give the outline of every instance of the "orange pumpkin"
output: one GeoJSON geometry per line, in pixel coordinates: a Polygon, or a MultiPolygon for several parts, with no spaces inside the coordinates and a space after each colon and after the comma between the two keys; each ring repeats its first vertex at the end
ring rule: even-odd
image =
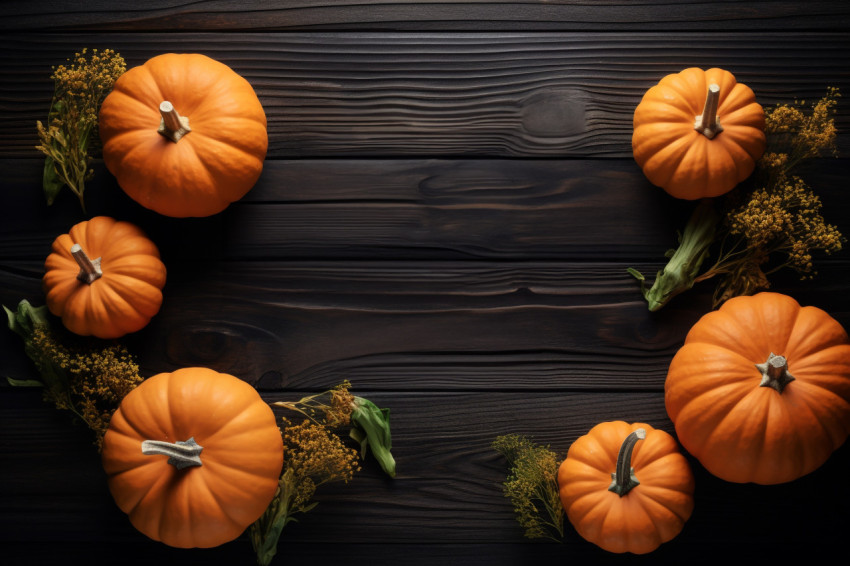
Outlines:
{"type": "Polygon", "coordinates": [[[127,514],[133,526],[149,537],[176,548],[214,547],[236,538],[265,511],[276,492],[283,462],[283,442],[272,409],[249,384],[233,376],[204,368],[184,368],[170,373],[162,373],[149,378],[125,397],[114,414],[104,438],[102,459],[110,490],[118,506],[127,514]]]}
{"type": "Polygon", "coordinates": [[[718,310],[706,314],[690,330],[683,345],[671,361],[665,386],[666,407],[682,445],[714,475],[728,481],[742,483],[775,484],[791,481],[815,470],[845,441],[850,431],[850,342],[843,327],[827,313],[816,307],[802,307],[792,298],[777,292],[731,298],[718,310]]]}
{"type": "Polygon", "coordinates": [[[610,552],[642,554],[651,552],[680,533],[693,510],[694,479],[689,464],[678,448],[676,441],[670,434],[642,423],[629,424],[621,421],[599,423],[572,444],[558,471],[560,497],[569,521],[583,538],[610,552]]]}
{"type": "Polygon", "coordinates": [[[130,223],[102,216],[75,224],[68,233],[57,237],[45,262],[43,281],[47,305],[51,313],[60,317],[67,328],[76,334],[107,339],[116,338],[143,328],[159,310],[163,299],[162,292],[166,278],[166,269],[160,258],[158,248],[138,227],[130,223]]]}
{"type": "Polygon", "coordinates": [[[677,74],[669,74],[645,93],[634,114],[632,145],[634,157],[648,179],[675,197],[690,200],[722,195],[747,178],[753,171],[766,146],[764,110],[756,101],[753,91],[746,85],[738,83],[730,72],[716,68],[707,70],[688,68],[677,74]]]}
{"type": "Polygon", "coordinates": [[[243,197],[255,184],[261,173],[268,144],[266,115],[250,83],[227,66],[201,54],[168,54],[153,57],[143,65],[130,69],[118,79],[100,108],[99,123],[105,165],[128,195],[143,206],[170,217],[204,217],[221,212],[231,203],[243,197]]]}

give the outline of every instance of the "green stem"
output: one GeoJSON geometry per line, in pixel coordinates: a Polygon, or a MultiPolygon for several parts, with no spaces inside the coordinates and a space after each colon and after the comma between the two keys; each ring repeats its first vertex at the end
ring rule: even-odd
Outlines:
{"type": "Polygon", "coordinates": [[[634,447],[638,440],[645,439],[646,435],[646,431],[642,428],[638,428],[626,437],[620,448],[616,464],[616,471],[611,474],[612,478],[612,482],[608,490],[618,494],[621,497],[625,496],[628,492],[640,483],[635,476],[633,467],[631,465],[631,458],[634,447]]]}
{"type": "Polygon", "coordinates": [[[701,265],[709,253],[709,249],[715,239],[720,218],[711,199],[702,199],[693,212],[681,236],[679,247],[674,251],[665,267],[658,272],[651,288],[646,289],[644,275],[631,267],[627,271],[641,282],[641,291],[648,304],[649,311],[657,311],[665,305],[675,296],[691,288],[696,282],[701,265]]]}

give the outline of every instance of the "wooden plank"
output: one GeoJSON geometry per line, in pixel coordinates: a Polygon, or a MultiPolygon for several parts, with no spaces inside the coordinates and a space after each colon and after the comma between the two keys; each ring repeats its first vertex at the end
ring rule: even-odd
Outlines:
{"type": "MultiPolygon", "coordinates": [[[[110,174],[100,165],[87,189],[89,212],[127,219],[140,225],[160,247],[167,263],[197,260],[212,260],[451,259],[661,262],[665,251],[676,245],[676,233],[683,228],[695,203],[672,198],[646,180],[636,163],[630,160],[305,160],[293,161],[267,160],[261,179],[245,198],[218,215],[201,219],[170,219],[143,209],[124,195],[110,174]]],[[[0,166],[9,171],[6,190],[0,192],[0,258],[44,259],[54,238],[83,219],[78,201],[67,191],[49,208],[40,192],[41,159],[0,161],[0,166]]],[[[842,197],[845,180],[850,174],[850,159],[823,159],[804,173],[807,180],[822,197],[826,219],[850,235],[850,201],[842,197]]]]}
{"type": "MultiPolygon", "coordinates": [[[[164,51],[201,52],[227,63],[252,83],[269,117],[269,158],[369,156],[486,156],[565,158],[586,157],[631,157],[632,114],[645,91],[665,75],[693,66],[726,68],[754,89],[763,105],[821,97],[830,85],[850,93],[850,34],[845,32],[719,32],[703,35],[697,42],[690,33],[391,33],[250,33],[143,33],[5,34],[0,41],[0,94],[5,112],[0,117],[0,157],[31,157],[36,141],[35,121],[45,119],[52,92],[50,70],[84,46],[118,49],[132,67],[164,51]]],[[[843,103],[837,120],[845,156],[850,145],[844,137],[850,128],[850,112],[843,103]]]]}
{"type": "MultiPolygon", "coordinates": [[[[379,391],[661,391],[671,359],[690,328],[710,307],[711,283],[699,285],[657,313],[649,313],[635,283],[620,263],[340,262],[238,262],[207,266],[191,263],[171,268],[161,311],[145,329],[123,340],[140,359],[144,376],[185,366],[206,366],[238,376],[264,390],[321,390],[347,378],[379,391]]],[[[846,261],[827,263],[815,281],[802,283],[789,275],[775,279],[774,290],[795,296],[802,304],[820,306],[850,329],[850,295],[843,292],[850,264],[846,261]]],[[[13,262],[14,269],[0,269],[0,303],[12,308],[24,297],[37,306],[43,304],[40,264],[13,262]]],[[[18,336],[0,332],[0,344],[7,353],[3,367],[9,377],[30,378],[34,369],[25,357],[18,336]]],[[[648,273],[659,266],[637,265],[648,273]]]]}
{"type": "MultiPolygon", "coordinates": [[[[399,473],[395,480],[386,478],[371,459],[349,484],[328,484],[317,492],[318,507],[284,530],[284,556],[305,558],[313,553],[363,552],[378,555],[381,545],[398,545],[399,550],[422,544],[422,564],[456,545],[469,551],[489,544],[488,555],[503,546],[508,555],[494,560],[496,564],[516,563],[524,556],[551,556],[614,559],[583,541],[567,523],[563,545],[526,542],[500,487],[506,472],[505,462],[489,446],[496,435],[514,432],[527,434],[563,456],[571,443],[599,421],[620,419],[645,422],[670,432],[661,393],[574,393],[569,395],[498,393],[401,394],[358,391],[380,405],[391,407],[394,447],[399,473]]],[[[157,557],[161,564],[210,556],[216,561],[243,553],[246,563],[251,551],[244,536],[214,551],[180,551],[150,542],[134,530],[112,502],[97,457],[84,429],[60,421],[65,417],[42,403],[36,392],[18,390],[0,397],[0,456],[17,465],[0,467],[0,483],[4,504],[0,512],[5,527],[0,538],[12,556],[29,546],[36,556],[89,546],[93,558],[118,545],[126,555],[157,557]]],[[[680,561],[699,552],[728,552],[734,548],[769,556],[817,546],[819,550],[838,548],[848,524],[849,486],[842,480],[850,452],[844,445],[819,470],[794,482],[777,486],[736,485],[714,478],[691,458],[696,481],[695,511],[681,535],[651,555],[654,560],[680,561]],[[776,549],[777,527],[795,533],[791,540],[776,549]],[[744,530],[747,534],[745,548],[740,537],[744,530]]],[[[281,394],[265,395],[268,401],[292,398],[281,394]]]]}
{"type": "Polygon", "coordinates": [[[317,30],[326,29],[451,30],[589,30],[604,31],[643,30],[698,31],[740,29],[837,29],[850,23],[850,10],[844,1],[791,2],[782,0],[739,2],[703,1],[653,2],[649,0],[584,2],[565,0],[545,2],[538,0],[517,0],[495,4],[482,0],[436,0],[426,3],[409,0],[380,0],[364,3],[359,0],[289,0],[281,5],[270,6],[267,2],[224,0],[202,2],[150,1],[141,5],[111,0],[90,0],[83,5],[71,1],[35,2],[12,0],[0,4],[0,29],[37,31],[78,29],[117,30],[253,30],[258,29],[317,30]]]}

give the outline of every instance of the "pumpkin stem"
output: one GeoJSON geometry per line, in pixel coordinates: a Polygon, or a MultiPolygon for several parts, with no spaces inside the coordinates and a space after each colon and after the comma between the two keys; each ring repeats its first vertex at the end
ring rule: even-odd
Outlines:
{"type": "Polygon", "coordinates": [[[771,352],[766,362],[759,364],[755,364],[756,368],[762,373],[762,379],[759,385],[761,387],[770,387],[774,389],[779,393],[782,393],[786,385],[796,378],[788,371],[787,361],[784,356],[777,356],[771,352]]]}
{"type": "Polygon", "coordinates": [[[77,279],[85,283],[89,284],[103,276],[101,265],[101,258],[91,260],[82,249],[79,244],[75,244],[70,248],[70,252],[80,267],[80,271],[77,276],[77,279]]]}
{"type": "Polygon", "coordinates": [[[163,441],[147,440],[143,441],[141,447],[143,455],[162,455],[169,456],[167,463],[172,465],[179,470],[192,466],[201,466],[200,454],[204,447],[197,444],[193,437],[185,441],[179,441],[172,443],[163,441]]]}
{"type": "Polygon", "coordinates": [[[186,134],[191,132],[188,118],[180,115],[169,101],[163,101],[159,107],[160,112],[162,116],[158,132],[175,143],[186,134]]]}
{"type": "Polygon", "coordinates": [[[612,478],[612,482],[608,490],[618,494],[621,498],[640,483],[634,475],[634,469],[631,465],[631,458],[634,447],[638,440],[645,439],[647,431],[643,428],[638,428],[626,437],[620,448],[616,464],[616,471],[611,474],[612,478]]]}
{"type": "Polygon", "coordinates": [[[694,128],[711,140],[717,134],[724,130],[718,121],[717,114],[719,99],[720,87],[716,84],[709,85],[706,99],[702,115],[696,117],[694,128]]]}

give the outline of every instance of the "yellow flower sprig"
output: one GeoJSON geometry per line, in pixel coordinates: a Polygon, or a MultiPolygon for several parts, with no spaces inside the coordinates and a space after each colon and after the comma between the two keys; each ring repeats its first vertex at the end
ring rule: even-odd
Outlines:
{"type": "Polygon", "coordinates": [[[15,312],[5,307],[9,328],[22,337],[26,353],[35,365],[39,375],[39,379],[23,380],[8,379],[10,384],[20,386],[42,386],[44,400],[58,409],[69,411],[86,424],[94,433],[96,446],[99,452],[112,415],[126,395],[144,380],[139,373],[138,363],[123,345],[115,343],[90,342],[65,336],[61,337],[53,328],[45,306],[35,308],[23,299],[15,312]]]}
{"type": "Polygon", "coordinates": [[[296,411],[318,424],[334,429],[349,427],[349,436],[361,445],[361,457],[365,458],[370,450],[384,471],[391,477],[396,477],[396,462],[391,452],[392,444],[390,425],[390,409],[380,408],[368,399],[350,393],[351,382],[345,380],[337,386],[324,392],[308,396],[294,402],[277,402],[273,405],[296,411]]]}
{"type": "Polygon", "coordinates": [[[90,166],[92,149],[98,140],[97,130],[98,112],[102,101],[111,90],[118,77],[126,71],[125,60],[111,49],[101,51],[84,49],[65,64],[53,68],[54,92],[46,124],[36,121],[40,144],[36,148],[46,155],[43,177],[43,187],[48,204],[52,204],[63,186],[67,186],[78,198],[85,213],[84,185],[94,174],[90,166]]]}
{"type": "Polygon", "coordinates": [[[258,565],[268,566],[276,554],[278,543],[284,527],[291,522],[296,521],[295,515],[308,512],[318,504],[312,499],[318,487],[327,483],[340,481],[347,483],[360,468],[356,450],[345,447],[339,438],[324,426],[307,419],[297,425],[284,418],[282,432],[284,451],[284,466],[275,497],[261,517],[249,527],[249,537],[256,554],[258,565]]]}
{"type": "Polygon", "coordinates": [[[539,445],[528,437],[515,433],[496,437],[491,446],[506,459],[509,469],[505,480],[502,485],[503,493],[512,503],[516,520],[524,530],[524,536],[528,538],[547,538],[561,543],[563,536],[564,510],[560,498],[557,476],[560,462],[556,454],[546,446],[539,445]]]}

